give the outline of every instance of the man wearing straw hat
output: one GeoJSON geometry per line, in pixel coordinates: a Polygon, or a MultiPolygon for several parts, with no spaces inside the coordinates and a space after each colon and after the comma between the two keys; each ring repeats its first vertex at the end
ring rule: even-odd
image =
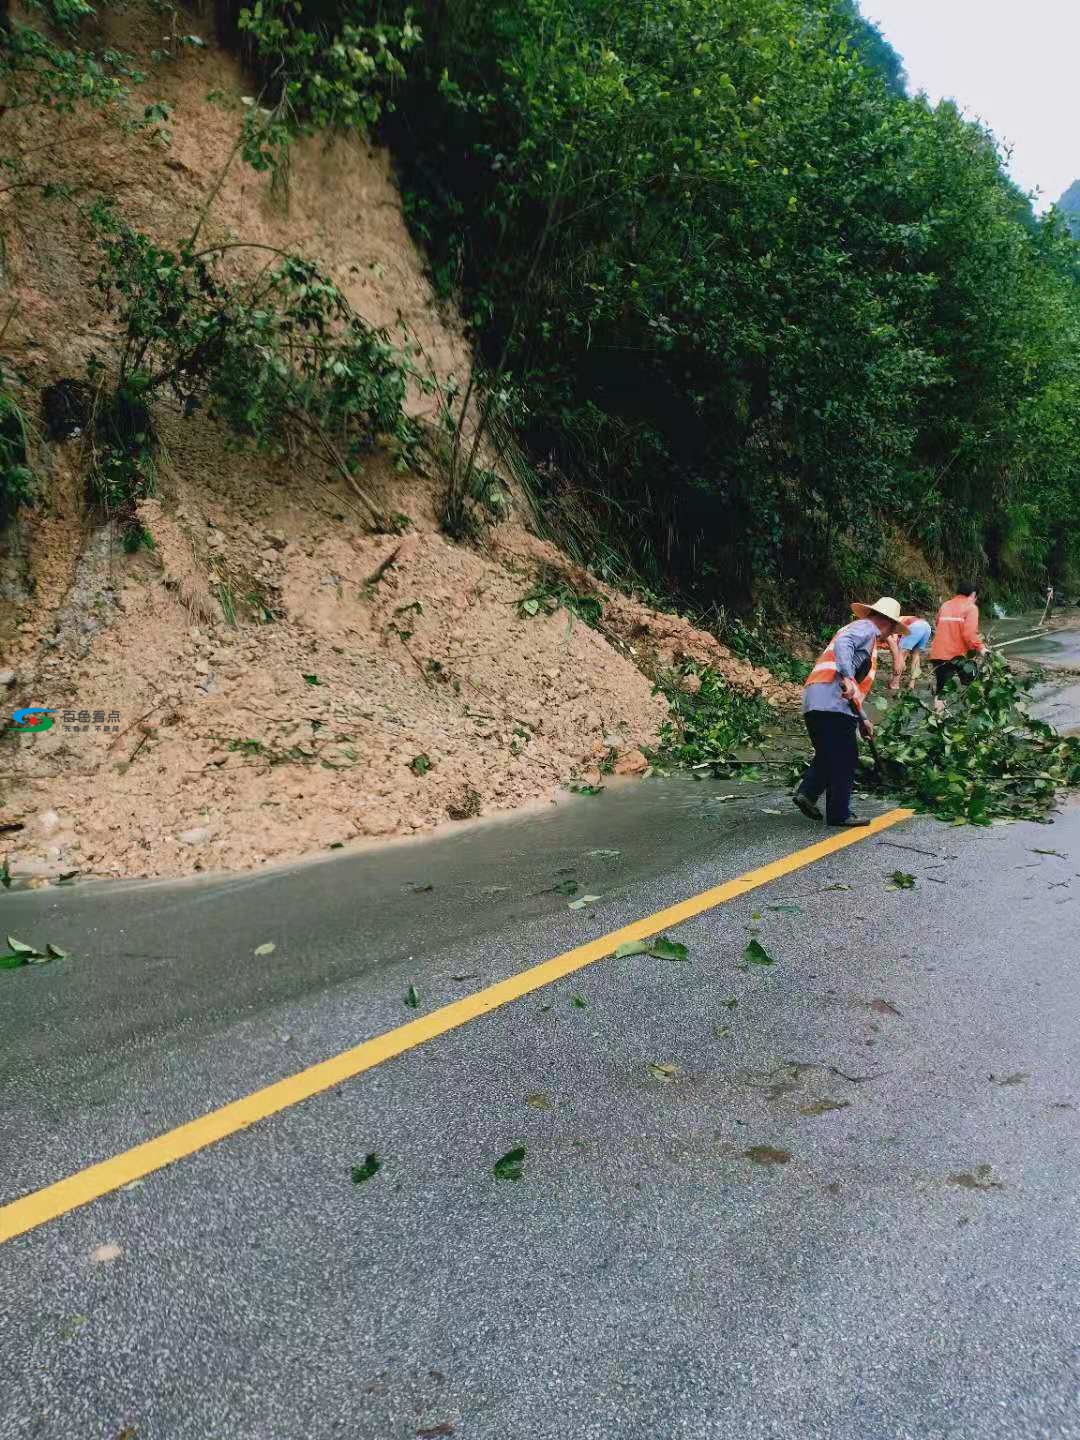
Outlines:
{"type": "Polygon", "coordinates": [[[868,820],[852,815],[850,805],[857,760],[857,730],[871,738],[872,724],[862,709],[875,681],[878,642],[909,633],[897,600],[884,596],[871,605],[856,603],[851,606],[856,619],[839,629],[811,670],[804,690],[803,716],[815,753],[792,799],[806,817],[820,821],[823,814],[816,803],[823,793],[827,796],[825,818],[831,827],[854,828],[868,825],[868,820]]]}

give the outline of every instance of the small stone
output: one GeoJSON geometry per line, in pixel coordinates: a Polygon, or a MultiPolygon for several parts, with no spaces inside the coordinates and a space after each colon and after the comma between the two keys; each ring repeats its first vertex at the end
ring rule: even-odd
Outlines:
{"type": "Polygon", "coordinates": [[[43,812],[37,817],[37,824],[41,834],[45,837],[51,836],[60,828],[62,823],[61,818],[56,811],[51,809],[43,812]]]}
{"type": "Polygon", "coordinates": [[[259,557],[263,564],[269,566],[276,564],[277,560],[277,551],[272,548],[262,551],[259,557]]]}
{"type": "Polygon", "coordinates": [[[287,543],[284,533],[279,531],[267,531],[266,537],[275,550],[284,550],[287,543]]]}
{"type": "Polygon", "coordinates": [[[0,688],[9,688],[14,686],[17,680],[17,673],[11,669],[0,670],[0,688]]]}
{"type": "Polygon", "coordinates": [[[193,668],[196,673],[202,675],[209,675],[210,667],[207,661],[200,659],[194,662],[193,668]]]}
{"type": "Polygon", "coordinates": [[[223,535],[218,531],[214,530],[209,533],[207,537],[207,543],[210,548],[219,548],[223,543],[223,535]]]}
{"type": "Polygon", "coordinates": [[[200,845],[206,843],[210,837],[210,831],[208,827],[194,827],[178,834],[177,839],[181,842],[190,845],[200,845]]]}

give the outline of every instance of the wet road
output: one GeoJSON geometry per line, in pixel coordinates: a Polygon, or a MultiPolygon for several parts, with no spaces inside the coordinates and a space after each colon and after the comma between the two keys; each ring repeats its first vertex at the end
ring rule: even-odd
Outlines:
{"type": "MultiPolygon", "coordinates": [[[[1070,806],[1053,827],[1016,825],[975,832],[912,819],[669,929],[688,959],[605,958],[0,1247],[0,1436],[281,1440],[285,1437],[649,1437],[1008,1440],[1080,1436],[1080,1325],[1077,1320],[1080,1118],[1075,908],[1080,901],[1080,807],[1070,806]],[[495,1161],[523,1144],[521,1179],[495,1179],[495,1161]],[[372,1153],[380,1168],[356,1185],[351,1172],[372,1153]],[[775,963],[746,966],[751,937],[775,963]]],[[[538,818],[230,882],[10,894],[0,899],[6,933],[72,950],[74,959],[0,975],[0,1204],[638,918],[806,846],[817,833],[770,787],[669,779],[578,801],[538,818]]]]}

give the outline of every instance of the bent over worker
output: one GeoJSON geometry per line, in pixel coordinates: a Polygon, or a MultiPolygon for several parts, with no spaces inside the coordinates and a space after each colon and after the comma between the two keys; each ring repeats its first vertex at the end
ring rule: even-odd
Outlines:
{"type": "Polygon", "coordinates": [[[907,673],[906,689],[912,692],[916,689],[921,673],[922,660],[929,650],[932,634],[931,626],[926,620],[914,615],[902,615],[901,620],[907,627],[907,635],[894,634],[888,638],[887,644],[892,656],[893,675],[889,683],[889,690],[894,693],[900,690],[902,678],[907,673]]]}
{"type": "Polygon", "coordinates": [[[984,655],[987,648],[979,632],[979,616],[976,587],[964,581],[957,588],[957,593],[940,608],[936,621],[934,638],[930,651],[930,658],[935,670],[935,689],[938,696],[943,688],[953,677],[963,685],[968,679],[961,662],[971,654],[984,655]]]}
{"type": "Polygon", "coordinates": [[[897,600],[884,596],[871,605],[856,603],[851,606],[856,619],[838,630],[811,670],[804,689],[803,718],[815,753],[792,799],[806,817],[819,820],[823,817],[817,803],[823,792],[826,796],[826,820],[830,826],[853,828],[868,825],[869,821],[852,814],[850,806],[857,760],[857,729],[872,737],[872,724],[862,711],[876,677],[878,642],[908,633],[897,600]]]}

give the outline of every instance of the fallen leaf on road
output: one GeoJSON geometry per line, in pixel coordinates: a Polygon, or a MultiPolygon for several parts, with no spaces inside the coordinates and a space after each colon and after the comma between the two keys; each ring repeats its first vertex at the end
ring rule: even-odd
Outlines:
{"type": "Polygon", "coordinates": [[[1003,1182],[994,1181],[989,1178],[992,1170],[991,1166],[984,1164],[975,1167],[974,1172],[963,1172],[951,1174],[947,1177],[947,1183],[971,1190],[1000,1190],[1004,1188],[1003,1182]]]}
{"type": "Polygon", "coordinates": [[[52,958],[68,958],[68,952],[51,943],[47,943],[46,948],[47,955],[52,958]]]}
{"type": "Polygon", "coordinates": [[[276,950],[276,946],[275,942],[264,942],[255,948],[253,953],[257,957],[265,956],[271,954],[276,950]]]}
{"type": "Polygon", "coordinates": [[[790,903],[780,903],[776,904],[772,904],[767,907],[770,911],[778,913],[795,914],[801,914],[801,907],[796,904],[790,903]]]}
{"type": "Polygon", "coordinates": [[[62,1341],[69,1341],[89,1322],[86,1315],[77,1314],[67,1318],[61,1326],[59,1336],[62,1341]]]}
{"type": "Polygon", "coordinates": [[[588,1007],[588,1001],[577,993],[571,996],[570,1002],[573,1007],[582,1009],[588,1007]]]}
{"type": "Polygon", "coordinates": [[[36,948],[9,935],[7,938],[7,942],[9,949],[12,953],[21,954],[28,956],[36,956],[41,953],[36,948]]]}
{"type": "Polygon", "coordinates": [[[105,1243],[95,1248],[91,1253],[91,1260],[98,1264],[108,1264],[113,1262],[123,1254],[122,1249],[116,1243],[105,1243]]]}
{"type": "Polygon", "coordinates": [[[663,1082],[671,1082],[676,1080],[678,1073],[677,1067],[671,1064],[656,1062],[650,1062],[648,1068],[651,1075],[656,1079],[663,1082]]]}
{"type": "Polygon", "coordinates": [[[819,1116],[834,1111],[850,1107],[850,1102],[840,1101],[825,1098],[813,1102],[800,1108],[800,1114],[807,1116],[819,1116]]]}
{"type": "Polygon", "coordinates": [[[577,882],[569,878],[565,878],[557,881],[551,888],[551,892],[557,894],[565,896],[575,894],[578,888],[577,882]]]}
{"type": "Polygon", "coordinates": [[[713,1029],[714,1036],[719,1039],[727,1038],[730,1034],[730,1026],[725,1026],[715,1025],[713,1029]]]}
{"type": "Polygon", "coordinates": [[[750,1147],[743,1152],[745,1157],[757,1164],[766,1166],[779,1165],[786,1165],[792,1158],[791,1153],[787,1150],[764,1145],[750,1147]]]}
{"type": "Polygon", "coordinates": [[[456,1434],[454,1425],[447,1421],[431,1427],[418,1429],[415,1433],[419,1440],[435,1440],[435,1437],[441,1437],[450,1436],[456,1434]]]}
{"type": "Polygon", "coordinates": [[[415,986],[410,985],[404,998],[405,1005],[411,1008],[417,1008],[419,1005],[419,995],[415,986]]]}
{"type": "Polygon", "coordinates": [[[881,998],[876,998],[869,1003],[869,1008],[873,1011],[879,1014],[900,1017],[902,1013],[896,1007],[886,1000],[881,998]]]}
{"type": "Polygon", "coordinates": [[[518,1180],[522,1178],[524,1161],[526,1150],[524,1145],[513,1149],[497,1160],[493,1168],[494,1177],[501,1180],[518,1180]]]}
{"type": "Polygon", "coordinates": [[[751,939],[744,951],[744,958],[748,965],[765,966],[770,966],[774,964],[774,960],[757,939],[751,939]]]}
{"type": "Polygon", "coordinates": [[[652,941],[642,940],[625,942],[617,947],[614,953],[614,958],[620,958],[649,953],[652,941]]]}
{"type": "Polygon", "coordinates": [[[1017,1072],[994,1082],[1001,1087],[1019,1085],[1030,1078],[1030,1072],[1017,1072]]]}
{"type": "Polygon", "coordinates": [[[456,982],[461,982],[477,978],[479,978],[479,972],[469,972],[452,975],[451,979],[456,982]]]}
{"type": "Polygon", "coordinates": [[[725,1008],[732,1010],[738,1006],[738,1001],[737,997],[731,997],[722,1002],[725,1008]]]}
{"type": "Polygon", "coordinates": [[[590,894],[586,894],[568,904],[568,909],[573,910],[579,910],[598,901],[602,898],[600,895],[590,894]]]}
{"type": "Polygon", "coordinates": [[[665,937],[659,937],[652,942],[649,952],[652,957],[672,961],[688,961],[688,948],[685,944],[670,941],[665,937]]]}
{"type": "Polygon", "coordinates": [[[526,1105],[533,1109],[540,1110],[545,1110],[551,1108],[551,1102],[548,1096],[540,1092],[526,1096],[526,1105]]]}
{"type": "Polygon", "coordinates": [[[1032,852],[1040,855],[1053,856],[1058,858],[1067,859],[1067,855],[1054,849],[1049,849],[1033,848],[1032,852]]]}
{"type": "Polygon", "coordinates": [[[371,1178],[379,1171],[382,1163],[376,1153],[368,1153],[362,1165],[352,1167],[351,1174],[352,1184],[357,1185],[362,1184],[371,1178]]]}
{"type": "Polygon", "coordinates": [[[586,852],[588,857],[597,858],[615,858],[620,856],[621,851],[616,849],[593,849],[586,852]]]}
{"type": "Polygon", "coordinates": [[[915,888],[916,881],[914,875],[897,870],[891,873],[889,877],[890,883],[886,886],[886,890],[909,890],[915,888]]]}

